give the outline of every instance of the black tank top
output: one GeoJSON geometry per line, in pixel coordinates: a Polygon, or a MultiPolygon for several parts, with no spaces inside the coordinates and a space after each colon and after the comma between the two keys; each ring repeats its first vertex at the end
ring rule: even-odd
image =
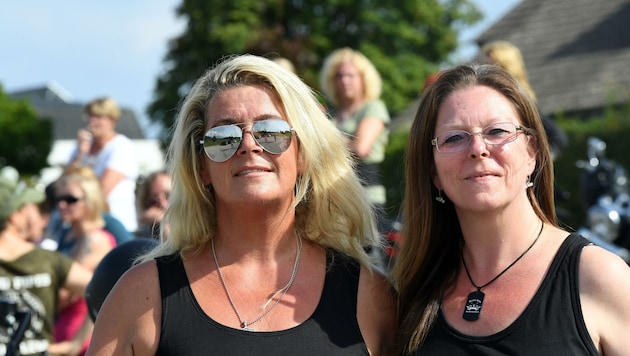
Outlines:
{"type": "Polygon", "coordinates": [[[583,317],[579,298],[578,271],[580,255],[583,247],[591,243],[577,234],[571,234],[563,243],[557,253],[539,289],[525,310],[510,326],[494,335],[479,337],[465,335],[452,328],[446,321],[440,309],[437,320],[422,347],[416,354],[421,355],[568,355],[599,355],[597,350],[587,330],[583,317]]]}
{"type": "Polygon", "coordinates": [[[369,355],[363,339],[356,318],[358,285],[360,266],[356,261],[337,253],[328,252],[327,257],[327,271],[323,289],[318,306],[310,318],[300,325],[286,330],[270,332],[253,332],[237,330],[220,324],[203,312],[192,292],[181,258],[177,255],[165,256],[157,258],[157,263],[162,299],[162,315],[161,332],[157,355],[291,355],[369,355]]]}

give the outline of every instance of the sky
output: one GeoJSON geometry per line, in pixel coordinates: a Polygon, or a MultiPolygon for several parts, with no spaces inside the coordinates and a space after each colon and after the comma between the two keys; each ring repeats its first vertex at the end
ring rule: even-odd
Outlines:
{"type": "MultiPolygon", "coordinates": [[[[68,0],[43,1],[39,0],[3,0],[0,15],[0,33],[3,39],[0,51],[0,83],[6,93],[51,84],[63,91],[72,102],[85,103],[99,96],[111,96],[122,106],[134,111],[148,137],[155,137],[156,129],[150,125],[145,113],[146,108],[151,101],[156,79],[164,72],[163,62],[169,40],[178,36],[186,28],[183,20],[176,18],[175,9],[181,0],[124,0],[94,1],[68,0]]],[[[474,39],[516,5],[521,0],[471,0],[484,14],[484,20],[473,27],[465,29],[460,36],[460,47],[453,57],[464,60],[473,56],[477,51],[474,39]]]]}

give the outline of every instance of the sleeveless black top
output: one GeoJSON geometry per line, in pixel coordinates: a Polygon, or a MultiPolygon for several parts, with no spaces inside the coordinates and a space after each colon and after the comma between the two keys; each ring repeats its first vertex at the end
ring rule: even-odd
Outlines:
{"type": "Polygon", "coordinates": [[[452,328],[446,321],[440,309],[437,320],[429,333],[425,342],[416,355],[555,355],[599,355],[597,350],[587,330],[582,313],[579,296],[578,274],[579,258],[583,247],[591,243],[586,239],[574,233],[565,239],[557,253],[539,289],[525,310],[510,326],[494,335],[479,337],[465,335],[452,328]]]}
{"type": "MultiPolygon", "coordinates": [[[[356,316],[358,284],[360,267],[356,261],[337,253],[327,252],[327,271],[320,301],[311,317],[301,324],[287,330],[268,332],[249,332],[228,327],[218,323],[203,312],[193,294],[181,259],[178,254],[156,258],[162,298],[162,312],[161,333],[157,355],[339,355],[369,355],[360,331],[356,316]]],[[[221,289],[216,293],[224,293],[221,289]]]]}

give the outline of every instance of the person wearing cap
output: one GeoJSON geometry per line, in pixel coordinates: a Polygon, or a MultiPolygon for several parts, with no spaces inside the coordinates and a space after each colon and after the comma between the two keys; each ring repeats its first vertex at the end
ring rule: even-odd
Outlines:
{"type": "MultiPolygon", "coordinates": [[[[10,167],[5,167],[0,172],[0,301],[5,305],[14,305],[21,315],[30,315],[30,321],[23,334],[20,340],[12,340],[8,325],[0,324],[0,355],[40,355],[47,352],[54,353],[72,353],[74,345],[80,346],[88,334],[77,335],[77,339],[62,345],[50,345],[56,309],[57,297],[60,288],[67,288],[82,296],[92,276],[92,272],[76,263],[69,258],[53,251],[45,250],[26,240],[28,225],[28,209],[33,208],[37,209],[36,205],[45,199],[44,192],[28,186],[20,180],[16,170],[10,167]]],[[[85,330],[91,323],[88,317],[85,330]]],[[[16,328],[20,325],[9,325],[16,328]]]]}

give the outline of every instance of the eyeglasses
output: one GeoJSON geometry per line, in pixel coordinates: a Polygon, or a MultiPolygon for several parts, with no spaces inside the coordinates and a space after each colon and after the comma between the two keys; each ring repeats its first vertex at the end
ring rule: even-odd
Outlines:
{"type": "MultiPolygon", "coordinates": [[[[214,127],[208,130],[205,134],[203,139],[198,142],[203,145],[205,153],[212,161],[220,163],[226,161],[236,153],[241,144],[245,130],[242,124],[232,124],[214,127]]],[[[294,129],[286,121],[278,119],[267,119],[265,120],[256,121],[248,132],[252,135],[257,144],[267,152],[273,154],[280,154],[286,151],[290,146],[294,129]]]]}
{"type": "Polygon", "coordinates": [[[441,133],[431,140],[431,144],[436,147],[437,151],[443,153],[456,153],[466,150],[471,144],[473,135],[478,135],[482,136],[486,144],[496,146],[503,145],[514,141],[517,137],[519,132],[523,132],[528,133],[526,128],[514,123],[508,122],[501,122],[488,125],[478,132],[470,132],[463,130],[451,130],[441,133]]]}
{"type": "Polygon", "coordinates": [[[77,197],[70,195],[63,195],[55,198],[55,204],[59,204],[60,202],[64,202],[69,205],[70,205],[74,204],[83,199],[82,197],[77,197]]]}

